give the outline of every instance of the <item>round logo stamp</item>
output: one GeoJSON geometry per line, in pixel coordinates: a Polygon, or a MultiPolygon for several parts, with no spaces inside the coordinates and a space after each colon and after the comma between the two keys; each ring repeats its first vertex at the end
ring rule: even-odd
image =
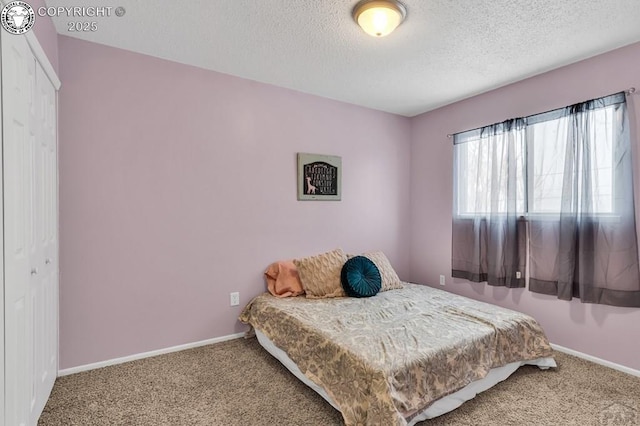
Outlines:
{"type": "Polygon", "coordinates": [[[35,22],[35,13],[32,7],[27,3],[23,1],[10,1],[2,10],[0,16],[0,21],[3,28],[10,33],[18,35],[28,32],[33,26],[35,22]]]}

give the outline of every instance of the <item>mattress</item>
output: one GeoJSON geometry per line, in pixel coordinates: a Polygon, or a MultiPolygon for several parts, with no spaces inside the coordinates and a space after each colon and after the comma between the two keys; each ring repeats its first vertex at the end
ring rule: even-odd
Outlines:
{"type": "MultiPolygon", "coordinates": [[[[448,411],[452,400],[436,405],[443,397],[450,396],[472,384],[468,391],[474,394],[505,378],[523,363],[534,363],[544,367],[553,366],[552,350],[540,326],[533,318],[521,313],[459,296],[433,288],[403,282],[404,289],[387,291],[370,298],[307,299],[303,297],[277,299],[267,293],[257,297],[244,308],[240,319],[253,327],[259,336],[265,337],[291,361],[305,378],[323,391],[328,401],[341,412],[347,425],[365,424],[406,425],[422,420],[427,410],[433,409],[427,416],[448,411]],[[487,382],[479,382],[489,375],[487,382]]],[[[458,405],[468,398],[461,395],[458,405]]]]}
{"type": "MultiPolygon", "coordinates": [[[[557,367],[555,360],[551,357],[547,357],[527,361],[513,362],[503,366],[491,369],[484,378],[472,382],[454,393],[436,400],[434,403],[412,418],[407,424],[412,426],[419,422],[437,417],[456,409],[465,402],[471,400],[478,394],[505,380],[522,365],[533,365],[543,369],[557,367]]],[[[259,330],[255,330],[255,334],[260,345],[301,381],[321,396],[339,412],[340,409],[323,388],[306,377],[284,351],[279,348],[259,330]]]]}

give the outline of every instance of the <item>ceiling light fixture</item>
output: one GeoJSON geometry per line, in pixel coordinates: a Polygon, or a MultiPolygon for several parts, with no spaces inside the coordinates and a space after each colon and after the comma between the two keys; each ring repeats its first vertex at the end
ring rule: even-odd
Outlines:
{"type": "Polygon", "coordinates": [[[403,4],[395,0],[362,0],[353,8],[353,18],[364,31],[368,34],[375,37],[382,37],[388,35],[397,28],[406,16],[406,9],[403,4]]]}

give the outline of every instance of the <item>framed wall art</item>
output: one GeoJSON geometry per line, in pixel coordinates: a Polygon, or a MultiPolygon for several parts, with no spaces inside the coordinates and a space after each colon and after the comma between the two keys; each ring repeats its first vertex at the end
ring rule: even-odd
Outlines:
{"type": "Polygon", "coordinates": [[[325,155],[302,153],[297,153],[297,159],[298,167],[297,180],[298,200],[313,200],[317,201],[326,200],[341,200],[341,178],[342,170],[341,157],[325,155]]]}

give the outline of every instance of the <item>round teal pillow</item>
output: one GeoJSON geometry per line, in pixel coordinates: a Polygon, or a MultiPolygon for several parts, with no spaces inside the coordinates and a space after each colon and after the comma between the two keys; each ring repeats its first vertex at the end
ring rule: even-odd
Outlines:
{"type": "Polygon", "coordinates": [[[348,296],[355,297],[369,297],[373,296],[379,292],[381,288],[381,276],[378,268],[371,260],[363,256],[356,256],[349,259],[343,266],[341,272],[341,283],[348,296]]]}

